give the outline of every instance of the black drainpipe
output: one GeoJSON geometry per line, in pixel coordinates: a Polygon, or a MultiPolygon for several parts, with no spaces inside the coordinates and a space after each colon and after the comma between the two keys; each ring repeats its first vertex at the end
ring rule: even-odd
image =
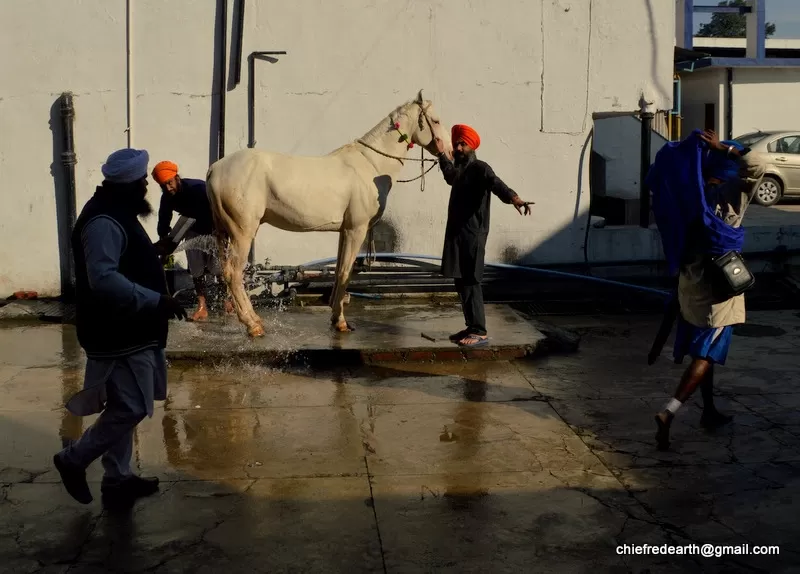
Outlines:
{"type": "Polygon", "coordinates": [[[640,169],[640,227],[644,228],[648,228],[650,223],[650,195],[646,180],[650,167],[652,121],[654,117],[653,112],[643,112],[640,114],[641,124],[641,146],[640,169]]]}
{"type": "Polygon", "coordinates": [[[226,90],[227,92],[226,77],[227,43],[227,8],[228,0],[221,0],[221,23],[220,44],[219,48],[220,57],[219,76],[218,83],[220,92],[219,101],[219,111],[218,142],[217,159],[224,157],[225,151],[225,127],[226,105],[226,90]]]}
{"type": "Polygon", "coordinates": [[[726,139],[731,140],[733,139],[732,123],[733,121],[733,104],[732,100],[733,94],[733,68],[727,68],[726,104],[726,139]]]}
{"type": "Polygon", "coordinates": [[[248,92],[248,147],[252,148],[256,146],[255,131],[255,90],[256,84],[255,61],[258,59],[269,61],[274,63],[279,61],[272,56],[282,55],[286,55],[286,51],[253,51],[248,58],[248,73],[249,77],[248,92]]]}
{"type": "Polygon", "coordinates": [[[243,45],[244,18],[245,12],[245,0],[239,0],[237,14],[237,47],[236,56],[233,73],[234,75],[233,85],[234,87],[238,86],[241,80],[242,67],[243,45]]]}
{"type": "Polygon", "coordinates": [[[61,278],[61,287],[62,301],[74,301],[75,287],[75,269],[71,237],[74,229],[76,218],[76,198],[75,167],[77,160],[74,148],[73,126],[75,113],[73,102],[73,96],[71,92],[64,92],[61,96],[61,104],[60,111],[62,126],[63,150],[61,154],[61,159],[64,169],[66,181],[63,200],[66,218],[65,235],[64,242],[66,259],[61,278]]]}

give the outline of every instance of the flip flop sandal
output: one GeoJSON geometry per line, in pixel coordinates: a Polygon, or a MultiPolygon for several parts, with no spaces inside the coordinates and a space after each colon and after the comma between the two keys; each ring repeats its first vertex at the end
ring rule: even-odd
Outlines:
{"type": "Polygon", "coordinates": [[[464,338],[469,335],[469,332],[465,329],[449,336],[449,340],[452,342],[455,342],[460,340],[464,338]]]}
{"type": "Polygon", "coordinates": [[[463,343],[459,340],[458,344],[460,347],[469,348],[479,347],[483,346],[488,345],[489,341],[488,337],[482,337],[472,334],[474,335],[469,335],[463,340],[476,341],[473,343],[463,343]]]}

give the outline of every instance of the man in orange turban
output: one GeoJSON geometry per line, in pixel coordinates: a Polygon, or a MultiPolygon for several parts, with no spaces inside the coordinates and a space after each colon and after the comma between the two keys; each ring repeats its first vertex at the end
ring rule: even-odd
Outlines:
{"type": "Polygon", "coordinates": [[[480,145],[480,135],[471,127],[464,124],[458,124],[453,126],[451,130],[452,143],[454,147],[457,142],[461,142],[474,151],[478,149],[480,145]]]}
{"type": "Polygon", "coordinates": [[[481,346],[488,343],[481,283],[484,265],[485,246],[489,231],[491,193],[495,194],[504,204],[513,204],[520,214],[529,215],[531,202],[525,202],[496,175],[488,164],[476,158],[475,150],[481,145],[480,135],[471,127],[460,123],[452,128],[453,161],[446,156],[444,143],[437,138],[436,143],[439,154],[439,164],[445,180],[451,187],[442,259],[442,275],[453,279],[462,304],[466,328],[449,338],[463,347],[481,346]]]}
{"type": "MultiPolygon", "coordinates": [[[[222,273],[216,253],[216,246],[210,237],[213,231],[213,220],[204,180],[181,178],[176,164],[170,161],[161,161],[152,169],[152,176],[161,187],[162,194],[158,217],[157,232],[160,238],[156,245],[164,256],[171,253],[178,245],[170,236],[173,211],[178,212],[183,217],[196,220],[184,237],[188,240],[200,236],[209,236],[209,245],[201,249],[187,249],[186,254],[189,270],[193,280],[198,302],[198,306],[191,319],[201,321],[208,319],[207,293],[205,276],[207,272],[216,277],[216,283],[219,288],[223,287],[222,273]]],[[[232,311],[231,301],[225,301],[225,308],[228,313],[232,311]]],[[[182,227],[180,219],[175,227],[176,230],[182,227]]]]}

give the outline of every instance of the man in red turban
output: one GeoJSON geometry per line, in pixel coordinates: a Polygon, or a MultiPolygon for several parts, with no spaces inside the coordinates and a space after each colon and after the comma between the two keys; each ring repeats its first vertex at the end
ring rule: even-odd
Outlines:
{"type": "MultiPolygon", "coordinates": [[[[205,180],[183,178],[178,174],[178,165],[170,161],[160,161],[152,171],[152,176],[162,189],[162,194],[158,216],[157,233],[161,239],[155,244],[163,256],[174,251],[177,247],[171,236],[172,231],[182,227],[183,219],[179,219],[174,228],[171,225],[174,211],[184,218],[195,220],[188,232],[183,237],[188,240],[200,236],[211,236],[213,231],[213,222],[211,209],[206,190],[205,180]]],[[[214,244],[210,249],[187,249],[186,254],[188,266],[195,288],[198,303],[197,308],[191,318],[195,321],[205,321],[208,317],[206,272],[215,277],[217,291],[223,290],[222,272],[214,244]]],[[[225,312],[232,313],[232,303],[229,299],[225,301],[225,312]]]]}
{"type": "Polygon", "coordinates": [[[451,186],[449,205],[442,260],[442,274],[446,277],[453,278],[456,290],[459,294],[467,328],[451,336],[451,340],[466,348],[488,344],[481,280],[483,275],[485,247],[489,229],[491,193],[495,194],[503,203],[514,205],[520,214],[529,215],[531,202],[525,202],[496,175],[488,164],[476,158],[475,150],[480,146],[481,141],[477,132],[470,126],[459,124],[452,127],[453,161],[444,154],[445,145],[438,137],[436,142],[439,153],[439,163],[446,182],[451,186]]]}

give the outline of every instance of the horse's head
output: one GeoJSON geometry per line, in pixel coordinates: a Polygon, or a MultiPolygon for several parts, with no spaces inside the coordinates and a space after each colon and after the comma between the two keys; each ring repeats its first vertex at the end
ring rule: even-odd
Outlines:
{"type": "Polygon", "coordinates": [[[452,144],[449,130],[442,124],[438,114],[434,108],[431,100],[424,100],[421,89],[409,108],[408,114],[416,120],[411,124],[409,136],[414,144],[422,146],[430,153],[434,155],[438,154],[435,141],[437,137],[443,141],[445,148],[445,152],[450,158],[452,154],[452,144]]]}

